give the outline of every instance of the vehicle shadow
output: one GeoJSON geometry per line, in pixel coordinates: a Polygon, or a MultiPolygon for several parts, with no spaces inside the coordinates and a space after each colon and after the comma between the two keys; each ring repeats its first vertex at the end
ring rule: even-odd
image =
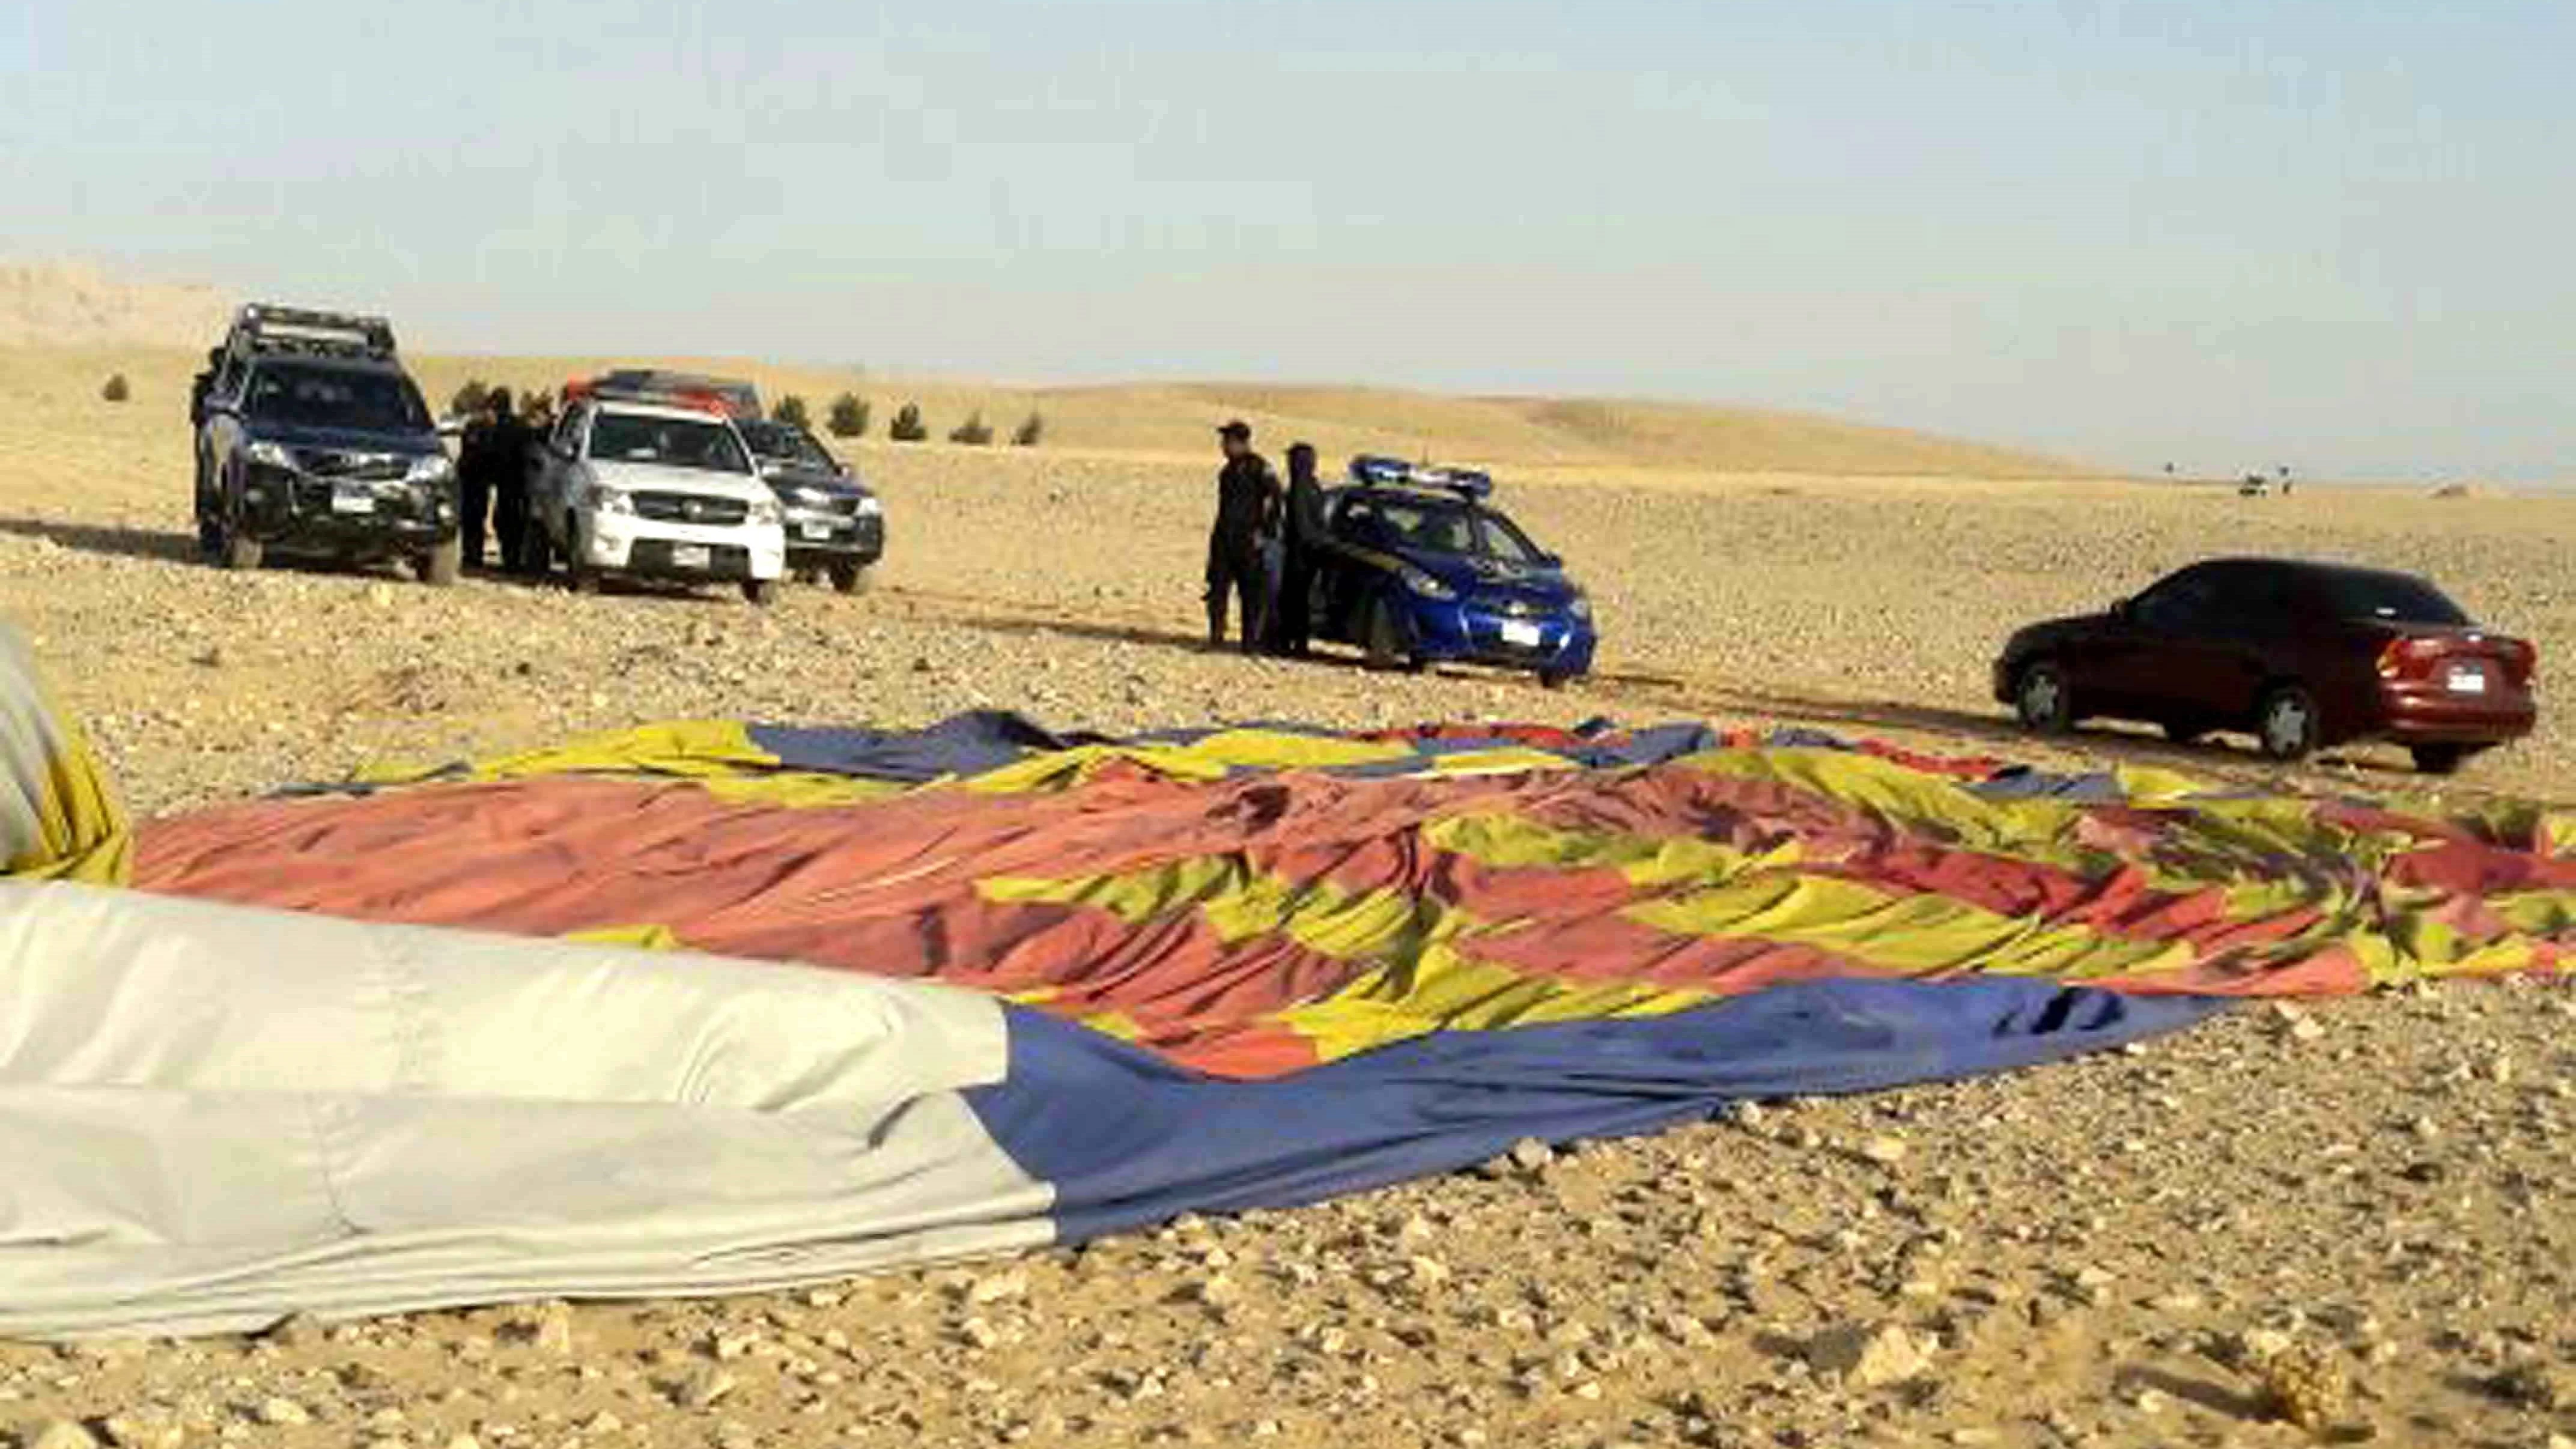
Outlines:
{"type": "Polygon", "coordinates": [[[0,516],[0,534],[47,541],[67,549],[107,555],[170,562],[189,562],[197,558],[197,541],[192,534],[129,526],[83,524],[14,516],[0,516]]]}

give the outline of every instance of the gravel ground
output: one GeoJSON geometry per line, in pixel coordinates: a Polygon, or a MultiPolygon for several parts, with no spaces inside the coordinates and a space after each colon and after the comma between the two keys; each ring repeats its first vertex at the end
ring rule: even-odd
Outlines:
{"type": "MultiPolygon", "coordinates": [[[[708,1303],[525,1306],[185,1344],[0,1345],[0,1424],[39,1449],[225,1441],[498,1449],[585,1444],[1783,1445],[2248,1445],[2355,1442],[2538,1448],[2576,1443],[2576,1216],[2568,1195],[2576,1104],[2576,997],[2536,986],[2390,996],[2298,1013],[2252,1010],[2137,1051],[1983,1082],[1756,1110],[1735,1121],[1558,1156],[1532,1148],[1488,1169],[1297,1212],[1195,1224],[1020,1262],[881,1277],[818,1293],[708,1303]]],[[[2310,492],[2271,502],[2137,486],[1633,475],[1505,486],[1504,500],[1594,586],[1610,641],[1602,680],[1562,694],[1472,670],[1390,680],[1338,663],[1245,662],[1192,649],[1207,468],[1103,456],[870,449],[859,456],[888,492],[896,551],[869,597],[797,590],[771,611],[717,593],[586,598],[486,580],[436,592],[396,578],[288,570],[229,576],[186,561],[183,430],[103,406],[99,417],[0,417],[0,611],[29,636],[142,810],[174,809],[385,759],[439,758],[675,714],[909,724],[984,705],[1105,729],[1271,717],[1371,726],[1435,718],[1792,721],[2040,759],[2143,759],[2229,778],[2270,778],[2249,756],[2098,735],[2050,752],[2012,741],[1984,693],[1986,659],[2012,622],[2103,602],[2202,552],[2296,550],[2420,567],[2489,619],[2538,638],[2553,698],[2576,642],[2575,503],[2310,492]]],[[[2444,788],[2566,797],[2572,738],[2555,723],[2444,788]]],[[[2304,774],[2309,784],[2414,789],[2391,753],[2363,752],[2304,774]]]]}

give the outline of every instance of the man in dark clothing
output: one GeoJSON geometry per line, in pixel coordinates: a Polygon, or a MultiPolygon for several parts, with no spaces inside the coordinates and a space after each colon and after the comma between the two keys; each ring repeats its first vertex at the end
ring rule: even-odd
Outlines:
{"type": "Polygon", "coordinates": [[[206,369],[195,374],[192,380],[189,414],[192,428],[203,427],[206,401],[214,381],[221,369],[224,354],[221,348],[209,349],[206,369]]]}
{"type": "Polygon", "coordinates": [[[1218,476],[1218,505],[1210,536],[1206,573],[1206,600],[1211,648],[1222,647],[1226,637],[1227,601],[1230,592],[1240,601],[1240,650],[1255,653],[1266,631],[1271,589],[1263,554],[1264,539],[1276,525],[1280,488],[1267,463],[1251,450],[1251,428],[1235,420],[1218,429],[1226,461],[1218,476]]]}
{"type": "Polygon", "coordinates": [[[495,484],[501,466],[500,431],[505,419],[515,424],[508,389],[497,387],[488,392],[482,409],[463,431],[457,470],[461,511],[460,542],[463,568],[480,571],[484,564],[484,548],[495,484]]]}
{"type": "Polygon", "coordinates": [[[515,576],[523,571],[522,551],[526,532],[528,454],[535,440],[527,423],[513,412],[507,390],[494,390],[495,415],[487,443],[490,453],[490,488],[493,506],[492,527],[497,534],[503,570],[515,576]]]}
{"type": "Polygon", "coordinates": [[[1328,544],[1324,515],[1323,491],[1316,475],[1316,454],[1313,446],[1299,441],[1286,451],[1287,476],[1284,533],[1285,551],[1277,609],[1276,643],[1281,653],[1295,658],[1309,654],[1312,634],[1311,593],[1328,544]]]}

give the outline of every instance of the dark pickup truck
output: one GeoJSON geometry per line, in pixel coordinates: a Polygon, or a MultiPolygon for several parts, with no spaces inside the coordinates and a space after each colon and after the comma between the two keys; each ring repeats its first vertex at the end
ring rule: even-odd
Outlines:
{"type": "Polygon", "coordinates": [[[228,569],[256,569],[271,553],[306,555],[355,564],[407,561],[424,582],[447,585],[458,574],[460,510],[454,470],[421,394],[397,358],[392,330],[382,319],[254,303],[241,308],[191,400],[196,434],[195,510],[201,553],[228,569]]]}

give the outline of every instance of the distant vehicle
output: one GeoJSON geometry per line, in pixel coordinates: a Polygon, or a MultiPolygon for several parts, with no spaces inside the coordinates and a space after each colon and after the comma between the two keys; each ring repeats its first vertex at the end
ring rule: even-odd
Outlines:
{"type": "Polygon", "coordinates": [[[798,577],[827,577],[841,593],[857,593],[866,586],[868,569],[882,557],[885,541],[882,501],[806,429],[783,421],[751,420],[737,423],[762,478],[772,487],[784,511],[788,571],[798,577]]]}
{"type": "Polygon", "coordinates": [[[785,569],[786,550],[780,501],[757,473],[742,437],[726,413],[706,405],[622,396],[577,396],[566,406],[533,462],[524,553],[542,573],[561,557],[576,592],[596,592],[606,577],[735,582],[756,605],[773,602],[785,569]]]}
{"type": "Polygon", "coordinates": [[[1364,455],[1351,461],[1349,484],[1331,491],[1326,500],[1326,524],[1340,551],[1322,560],[1309,603],[1315,638],[1360,646],[1373,666],[1420,668],[1431,662],[1465,662],[1529,670],[1551,689],[1590,672],[1597,639],[1590,601],[1566,574],[1560,559],[1538,547],[1507,515],[1487,504],[1493,487],[1488,475],[1364,455]]]}
{"type": "Polygon", "coordinates": [[[2251,732],[2267,756],[2289,762],[2341,743],[2378,739],[2406,746],[2421,771],[2447,775],[2478,752],[2526,735],[2535,727],[2534,645],[2480,629],[2433,584],[2411,575],[2342,565],[2263,559],[2218,559],[2189,566],[2105,613],[2036,624],[2013,634],[1994,666],[1994,694],[2034,730],[2062,731],[2091,716],[2159,724],[2178,743],[2223,730],[2251,732]]]}
{"type": "Polygon", "coordinates": [[[760,419],[763,415],[757,389],[750,382],[656,369],[634,368],[613,370],[596,377],[568,382],[562,392],[566,401],[589,396],[663,399],[716,407],[738,423],[760,419]]]}
{"type": "Polygon", "coordinates": [[[201,554],[231,569],[254,569],[273,553],[318,556],[354,564],[403,559],[428,584],[451,584],[458,575],[460,514],[453,466],[419,391],[398,360],[392,329],[384,319],[255,303],[238,309],[196,410],[195,511],[201,554]]]}

